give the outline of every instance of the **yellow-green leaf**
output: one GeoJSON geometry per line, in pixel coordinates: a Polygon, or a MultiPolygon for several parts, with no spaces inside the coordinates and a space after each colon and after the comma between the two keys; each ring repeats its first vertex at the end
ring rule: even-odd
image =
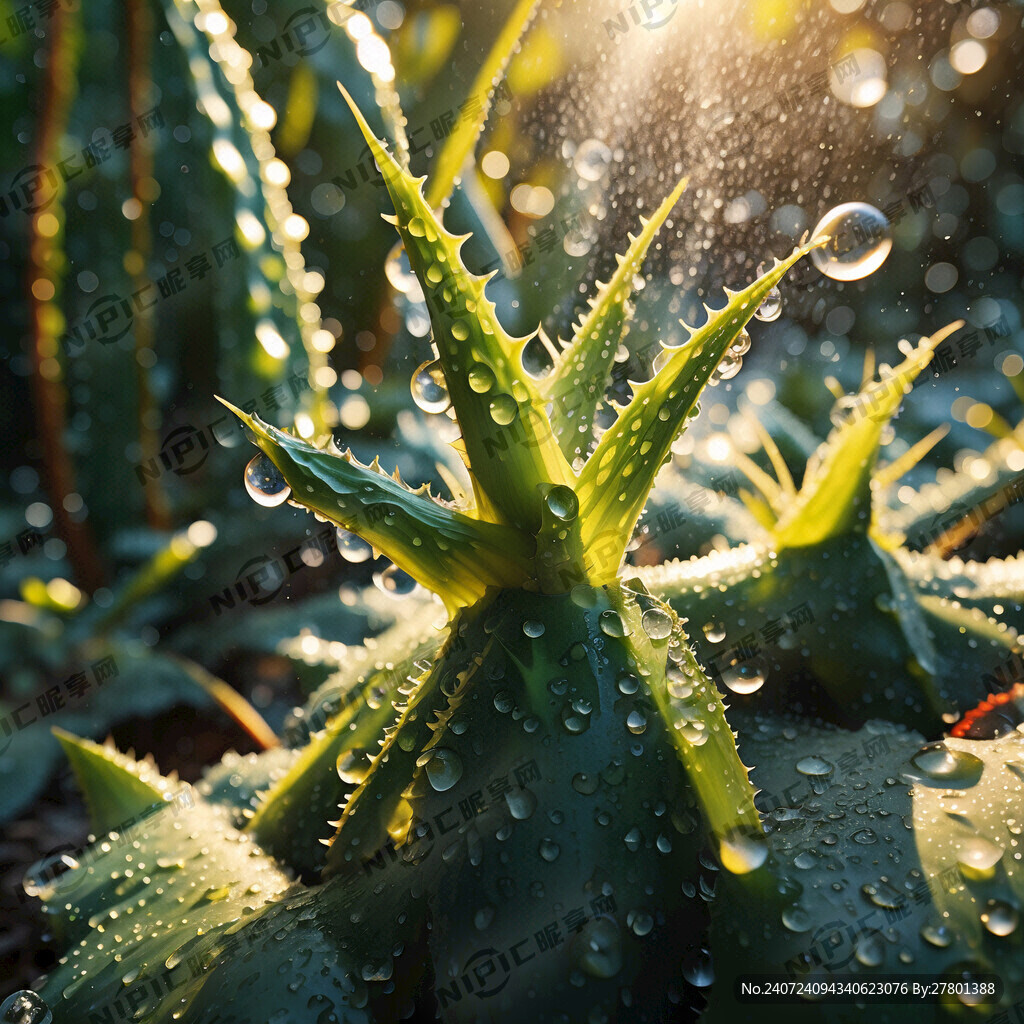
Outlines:
{"type": "Polygon", "coordinates": [[[665,199],[649,220],[641,218],[642,229],[636,237],[630,236],[630,246],[625,255],[618,257],[618,267],[608,282],[600,286],[597,294],[590,299],[590,310],[577,327],[573,337],[544,383],[544,395],[551,404],[552,427],[568,460],[586,452],[591,440],[594,415],[604,395],[617,349],[627,331],[630,314],[629,302],[635,277],[640,271],[649,248],[686,186],[685,177],[665,199]]]}

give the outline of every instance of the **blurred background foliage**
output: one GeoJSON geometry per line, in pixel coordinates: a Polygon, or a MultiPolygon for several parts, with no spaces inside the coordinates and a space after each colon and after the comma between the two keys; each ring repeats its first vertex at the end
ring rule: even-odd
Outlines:
{"type": "MultiPolygon", "coordinates": [[[[150,0],[86,5],[77,0],[2,0],[0,11],[0,294],[4,305],[0,498],[0,818],[12,821],[2,863],[13,866],[85,827],[65,806],[49,724],[153,752],[188,778],[221,752],[271,742],[236,691],[275,728],[354,646],[401,616],[401,595],[362,550],[339,554],[330,531],[299,511],[259,507],[241,485],[250,446],[215,394],[310,437],[331,430],[340,445],[446,493],[436,464],[450,461],[456,426],[409,383],[431,354],[423,298],[393,247],[383,187],[334,82],[342,80],[365,111],[380,107],[373,128],[407,150],[415,173],[433,170],[443,145],[485,98],[474,81],[513,4],[382,0],[364,3],[150,0]]],[[[959,317],[967,322],[949,357],[911,395],[885,454],[892,459],[937,426],[949,431],[906,482],[920,486],[948,466],[984,477],[980,452],[996,437],[1010,438],[1009,469],[1024,472],[1021,298],[1024,239],[1024,106],[1020,4],[878,0],[659,0],[589,4],[541,0],[445,216],[450,229],[475,233],[465,252],[471,268],[498,272],[489,290],[510,330],[566,336],[596,280],[606,280],[621,240],[685,172],[691,182],[650,260],[631,335],[617,357],[617,385],[646,376],[659,341],[681,340],[677,320],[702,321],[702,303],[751,281],[759,263],[781,256],[836,203],[861,199],[888,213],[895,246],[883,270],[860,282],[832,282],[807,265],[785,283],[783,316],[757,327],[743,373],[708,396],[702,417],[677,446],[677,464],[704,483],[731,469],[733,448],[764,462],[757,437],[738,410],[755,407],[794,466],[802,466],[810,436],[827,433],[833,393],[855,391],[868,350],[895,364],[899,338],[916,339],[959,317]]],[[[960,553],[979,557],[1017,553],[1024,523],[1021,504],[992,519],[960,553]]],[[[0,953],[13,975],[36,973],[25,931],[13,928],[0,953]]],[[[649,516],[645,541],[673,554],[649,516]]]]}

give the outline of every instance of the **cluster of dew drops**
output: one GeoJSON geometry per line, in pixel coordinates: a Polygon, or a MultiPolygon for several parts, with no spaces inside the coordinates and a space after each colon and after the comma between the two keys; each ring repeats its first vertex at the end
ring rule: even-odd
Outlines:
{"type": "MultiPolygon", "coordinates": [[[[291,497],[291,489],[283,475],[266,454],[260,451],[246,466],[244,477],[246,492],[259,504],[265,507],[275,507],[281,505],[291,497]]],[[[377,588],[390,597],[401,598],[412,594],[418,586],[414,578],[392,563],[372,575],[377,588]]],[[[353,533],[339,527],[335,533],[339,552],[346,561],[352,564],[364,563],[373,557],[373,549],[370,543],[353,533]]]]}

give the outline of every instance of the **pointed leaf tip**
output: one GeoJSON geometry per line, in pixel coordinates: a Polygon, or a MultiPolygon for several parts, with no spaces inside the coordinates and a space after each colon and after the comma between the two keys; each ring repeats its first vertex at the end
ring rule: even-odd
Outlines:
{"type": "Polygon", "coordinates": [[[55,727],[51,730],[62,746],[87,803],[93,828],[98,834],[117,829],[138,815],[168,800],[174,787],[173,780],[164,778],[150,761],[136,761],[118,751],[111,745],[102,745],[55,727]]]}

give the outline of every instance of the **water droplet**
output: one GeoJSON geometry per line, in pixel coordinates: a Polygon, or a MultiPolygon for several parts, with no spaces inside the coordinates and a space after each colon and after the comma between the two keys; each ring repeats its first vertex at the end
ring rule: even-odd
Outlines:
{"type": "Polygon", "coordinates": [[[728,353],[735,357],[741,357],[747,353],[751,346],[751,339],[749,334],[744,327],[740,332],[729,347],[728,353]]]}
{"type": "Polygon", "coordinates": [[[506,690],[502,690],[495,694],[493,701],[494,706],[500,713],[508,713],[512,711],[515,706],[515,702],[511,693],[506,690]]]}
{"type": "Polygon", "coordinates": [[[547,862],[554,862],[558,857],[560,853],[560,848],[558,844],[546,837],[541,840],[538,849],[539,855],[547,862]]]}
{"type": "Polygon", "coordinates": [[[244,478],[245,487],[249,495],[259,504],[266,507],[274,507],[284,503],[290,496],[292,492],[284,477],[267,455],[260,452],[246,466],[244,478]]]}
{"type": "Polygon", "coordinates": [[[574,941],[572,949],[574,960],[580,970],[592,977],[603,979],[614,977],[621,969],[622,965],[621,939],[619,926],[612,917],[600,916],[592,919],[582,928],[574,941]]]}
{"type": "Polygon", "coordinates": [[[996,865],[1002,857],[1004,852],[1003,848],[982,837],[978,836],[968,839],[962,846],[957,855],[958,863],[968,876],[973,878],[988,877],[993,874],[996,865]]]}
{"type": "Polygon", "coordinates": [[[628,696],[636,693],[639,688],[639,682],[636,677],[630,674],[624,674],[617,680],[617,687],[620,693],[628,696]]]}
{"type": "Polygon", "coordinates": [[[479,394],[484,394],[490,391],[495,382],[495,376],[490,367],[482,363],[474,363],[469,367],[468,374],[468,380],[470,388],[475,392],[479,394]]]}
{"type": "Polygon", "coordinates": [[[703,631],[706,638],[710,643],[718,643],[725,639],[726,632],[723,624],[716,622],[710,621],[703,626],[703,631]]]}
{"type": "Polygon", "coordinates": [[[577,773],[572,778],[571,783],[574,790],[582,795],[592,795],[597,789],[599,785],[599,776],[585,773],[577,773]]]}
{"type": "Polygon", "coordinates": [[[650,933],[654,926],[654,918],[648,913],[640,911],[638,912],[631,912],[628,917],[627,922],[632,931],[640,938],[650,933]]]}
{"type": "Polygon", "coordinates": [[[850,837],[852,841],[860,845],[875,845],[878,841],[877,834],[869,828],[863,828],[854,832],[850,837]]]}
{"type": "Polygon", "coordinates": [[[812,923],[811,918],[806,909],[798,905],[794,905],[784,908],[781,914],[781,918],[784,925],[791,931],[797,933],[802,933],[808,931],[812,923]]]}
{"type": "Polygon", "coordinates": [[[741,695],[746,695],[756,692],[765,683],[766,675],[762,667],[755,662],[748,662],[723,670],[721,674],[723,682],[731,691],[741,695]]]}
{"type": "Polygon", "coordinates": [[[573,166],[576,172],[583,180],[591,182],[599,181],[604,174],[613,157],[611,149],[603,142],[594,138],[588,138],[579,145],[573,156],[573,166]]]}
{"type": "Polygon", "coordinates": [[[391,250],[385,264],[385,274],[388,280],[397,291],[408,296],[410,301],[418,302],[423,300],[422,290],[418,280],[411,269],[407,254],[402,243],[398,242],[391,250]]]}
{"type": "Polygon", "coordinates": [[[373,582],[383,593],[391,597],[400,598],[410,595],[416,588],[417,584],[414,578],[396,565],[392,564],[381,572],[373,574],[373,582]]]}
{"type": "Polygon", "coordinates": [[[888,221],[879,209],[862,202],[840,204],[828,212],[813,230],[812,237],[830,236],[830,240],[826,245],[812,251],[811,258],[817,269],[827,277],[841,281],[859,280],[876,271],[884,262],[892,247],[888,221]]]}
{"type": "Polygon", "coordinates": [[[920,934],[923,939],[931,945],[937,948],[946,948],[952,943],[952,934],[946,925],[940,923],[930,922],[922,926],[920,930],[920,934]]]}
{"type": "Polygon", "coordinates": [[[863,935],[858,942],[855,949],[856,959],[866,967],[876,967],[882,964],[885,954],[885,940],[879,932],[875,931],[863,935]]]}
{"type": "Polygon", "coordinates": [[[812,788],[817,795],[824,793],[830,784],[830,778],[834,770],[834,765],[819,755],[815,754],[804,757],[795,766],[797,771],[809,778],[812,788]]]}
{"type": "Polygon", "coordinates": [[[461,779],[463,772],[463,765],[460,757],[452,750],[445,748],[436,748],[418,757],[416,763],[417,767],[425,767],[426,775],[433,789],[438,792],[444,792],[450,789],[461,779]]]}
{"type": "Polygon", "coordinates": [[[669,612],[660,608],[650,608],[643,613],[641,624],[644,631],[651,640],[658,641],[665,640],[671,635],[673,627],[673,618],[669,612]]]}
{"type": "Polygon", "coordinates": [[[597,593],[596,589],[585,584],[580,584],[573,587],[570,592],[570,597],[573,603],[579,607],[586,609],[594,607],[597,600],[597,593]]]}
{"type": "Polygon", "coordinates": [[[529,789],[521,789],[516,791],[505,793],[505,799],[512,817],[517,820],[528,820],[536,810],[538,800],[535,794],[529,789]]]}
{"type": "Polygon", "coordinates": [[[341,528],[337,529],[337,544],[339,552],[344,559],[350,563],[357,564],[367,561],[372,557],[372,546],[357,535],[341,528]]]}
{"type": "Polygon", "coordinates": [[[927,745],[910,758],[910,763],[916,771],[906,772],[909,777],[922,782],[944,788],[966,788],[974,785],[980,778],[984,768],[984,762],[976,756],[963,751],[951,749],[941,742],[935,742],[927,745]]]}
{"type": "Polygon", "coordinates": [[[20,990],[7,997],[0,1006],[0,1024],[51,1024],[53,1019],[51,1011],[41,996],[31,990],[20,990]]]}
{"type": "Polygon", "coordinates": [[[516,418],[519,412],[518,405],[513,397],[507,394],[499,394],[490,402],[490,414],[493,421],[500,426],[510,425],[516,418]]]}
{"type": "Polygon", "coordinates": [[[488,905],[477,910],[474,916],[474,925],[477,930],[484,930],[489,927],[493,920],[495,915],[495,907],[488,905]]]}
{"type": "Polygon", "coordinates": [[[1011,935],[1017,928],[1019,923],[1019,912],[1013,905],[1001,900],[989,900],[981,916],[981,920],[986,929],[995,936],[1004,937],[1011,935]]]}
{"type": "Polygon", "coordinates": [[[565,522],[570,522],[577,517],[579,510],[579,502],[576,494],[571,488],[561,485],[555,485],[548,493],[545,498],[545,503],[550,512],[558,519],[565,522]]]}
{"type": "Polygon", "coordinates": [[[685,980],[695,987],[702,988],[710,986],[714,980],[713,962],[710,952],[704,948],[695,948],[684,954],[682,965],[682,973],[685,980]]]}
{"type": "Polygon", "coordinates": [[[752,828],[738,828],[732,830],[721,838],[719,846],[719,859],[726,870],[734,874],[745,874],[758,868],[767,860],[768,846],[765,836],[759,830],[752,828]]]}
{"type": "Polygon", "coordinates": [[[626,722],[627,728],[633,735],[641,735],[646,731],[647,725],[646,717],[639,711],[635,709],[629,713],[626,722]]]}
{"type": "MultiPolygon", "coordinates": [[[[386,982],[393,976],[393,962],[389,958],[382,961],[365,963],[361,969],[361,976],[363,981],[386,982]]],[[[328,1020],[337,1019],[332,1013],[319,1015],[318,1022],[322,1021],[327,1024],[328,1020]]]]}
{"type": "Polygon", "coordinates": [[[25,874],[22,883],[24,891],[28,896],[48,900],[68,883],[68,873],[80,867],[79,862],[67,853],[57,853],[44,858],[32,865],[25,874]]]}
{"type": "Polygon", "coordinates": [[[564,728],[571,734],[578,735],[588,730],[590,725],[590,720],[589,715],[580,714],[578,709],[573,702],[564,706],[561,711],[561,718],[564,728]]]}
{"type": "Polygon", "coordinates": [[[771,322],[777,320],[781,314],[782,310],[782,297],[781,292],[776,285],[767,294],[761,304],[755,312],[756,319],[763,322],[771,322]]]}
{"type": "Polygon", "coordinates": [[[606,635],[612,637],[622,637],[627,635],[626,627],[619,613],[613,609],[606,609],[599,615],[599,623],[601,631],[606,635]]]}
{"type": "Polygon", "coordinates": [[[626,846],[632,853],[640,848],[643,838],[639,828],[635,827],[627,832],[623,838],[626,846]]]}
{"type": "Polygon", "coordinates": [[[369,772],[370,764],[365,751],[358,749],[352,749],[341,753],[337,758],[336,769],[341,781],[349,785],[357,785],[363,782],[369,772]]]}
{"type": "Polygon", "coordinates": [[[439,359],[425,362],[419,366],[412,377],[411,386],[412,396],[416,405],[425,412],[435,414],[443,413],[451,406],[451,400],[439,359]]]}
{"type": "Polygon", "coordinates": [[[523,624],[523,633],[530,638],[539,638],[545,633],[545,627],[543,623],[537,620],[526,620],[523,624]]]}

